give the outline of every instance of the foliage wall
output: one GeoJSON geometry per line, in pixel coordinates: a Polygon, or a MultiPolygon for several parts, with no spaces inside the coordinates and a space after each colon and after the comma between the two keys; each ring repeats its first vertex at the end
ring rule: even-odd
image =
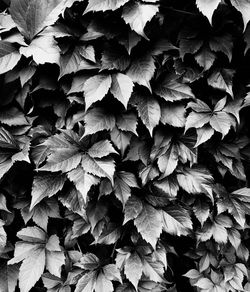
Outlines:
{"type": "Polygon", "coordinates": [[[250,27],[250,0],[178,0],[82,0],[2,0],[0,4],[0,179],[0,292],[22,291],[77,292],[156,292],[160,291],[183,292],[199,291],[203,292],[250,291],[249,273],[250,157],[250,126],[248,85],[250,81],[250,27]]]}

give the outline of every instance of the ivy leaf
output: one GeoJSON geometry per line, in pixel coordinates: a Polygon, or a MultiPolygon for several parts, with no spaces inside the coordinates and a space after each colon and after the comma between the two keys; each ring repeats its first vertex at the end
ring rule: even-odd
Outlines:
{"type": "Polygon", "coordinates": [[[176,206],[172,206],[162,210],[162,214],[163,230],[164,231],[170,234],[178,236],[185,236],[189,234],[190,230],[192,230],[192,222],[188,212],[184,209],[180,207],[176,206]]]}
{"type": "Polygon", "coordinates": [[[155,70],[156,69],[153,57],[149,54],[145,55],[132,60],[132,62],[126,74],[129,78],[130,77],[133,82],[146,87],[151,91],[151,89],[150,80],[153,78],[155,70]]]}
{"type": "Polygon", "coordinates": [[[106,140],[102,140],[94,144],[88,149],[88,153],[91,157],[96,158],[101,158],[107,156],[112,153],[117,153],[110,142],[111,141],[106,140]]]}
{"type": "Polygon", "coordinates": [[[230,34],[226,34],[224,35],[216,36],[212,37],[209,41],[209,46],[212,51],[217,52],[221,52],[225,54],[228,58],[231,63],[232,58],[233,42],[232,37],[230,34]]]}
{"type": "Polygon", "coordinates": [[[1,40],[0,45],[0,74],[6,73],[7,72],[13,69],[17,64],[21,58],[21,56],[16,48],[12,43],[4,41],[1,40]]]}
{"type": "Polygon", "coordinates": [[[212,23],[212,17],[214,12],[217,8],[221,0],[213,0],[209,1],[205,0],[196,0],[196,4],[198,8],[208,19],[211,25],[212,23]]]}
{"type": "Polygon", "coordinates": [[[24,46],[20,48],[20,53],[26,57],[27,58],[31,57],[32,55],[33,60],[38,64],[52,63],[59,64],[60,54],[59,47],[58,47],[56,42],[53,37],[54,36],[44,36],[42,35],[37,37],[28,45],[30,46],[24,47],[24,46]]]}
{"type": "Polygon", "coordinates": [[[138,112],[138,113],[142,121],[149,131],[152,137],[153,131],[153,130],[159,123],[161,115],[161,111],[160,106],[157,100],[157,99],[154,98],[150,96],[147,96],[137,95],[134,101],[132,103],[136,105],[138,112]]]}
{"type": "Polygon", "coordinates": [[[116,197],[122,202],[122,203],[124,207],[126,203],[131,195],[131,188],[138,188],[138,186],[135,175],[131,173],[123,171],[120,171],[116,173],[114,180],[114,189],[116,197]]]}
{"type": "Polygon", "coordinates": [[[118,116],[117,119],[116,123],[117,127],[118,128],[123,131],[128,131],[134,133],[136,136],[137,134],[136,130],[137,126],[137,116],[132,112],[130,113],[125,113],[121,115],[118,116]]]}
{"type": "Polygon", "coordinates": [[[148,39],[144,32],[144,30],[146,23],[152,19],[159,10],[158,5],[143,4],[143,3],[136,2],[132,2],[124,6],[122,16],[125,22],[130,25],[131,29],[138,33],[140,35],[147,39],[148,39]]]}
{"type": "Polygon", "coordinates": [[[123,131],[121,131],[116,127],[114,127],[110,134],[111,138],[111,139],[114,144],[121,152],[121,153],[123,157],[126,150],[130,143],[131,137],[132,137],[131,133],[127,133],[123,131]]]}
{"type": "Polygon", "coordinates": [[[204,72],[205,71],[209,70],[212,66],[216,58],[216,56],[211,50],[207,48],[203,48],[202,50],[195,55],[195,59],[199,65],[203,68],[204,68],[204,72]]]}
{"type": "Polygon", "coordinates": [[[133,83],[131,79],[126,75],[124,74],[118,73],[112,75],[112,83],[110,91],[111,91],[115,98],[123,104],[125,108],[127,108],[128,102],[131,96],[133,89],[134,84],[133,83]]]}
{"type": "Polygon", "coordinates": [[[83,155],[82,158],[82,166],[85,171],[98,177],[105,177],[109,178],[113,183],[113,177],[115,170],[115,164],[113,159],[111,158],[107,158],[101,159],[97,158],[93,158],[88,155],[83,155]]]}
{"type": "Polygon", "coordinates": [[[202,226],[208,218],[210,213],[210,208],[208,204],[201,199],[197,199],[195,203],[193,209],[195,216],[200,222],[202,226]]]}
{"type": "Polygon", "coordinates": [[[180,186],[187,192],[193,194],[199,194],[204,193],[208,195],[208,196],[211,200],[213,203],[213,179],[212,175],[205,169],[197,166],[196,167],[190,168],[184,168],[183,171],[178,174],[177,175],[177,179],[180,186]]]}
{"type": "Polygon", "coordinates": [[[143,265],[141,260],[137,252],[132,252],[134,253],[131,253],[127,260],[126,260],[124,268],[124,272],[127,279],[134,285],[135,289],[137,289],[139,281],[141,278],[143,269],[143,265]]]}
{"type": "Polygon", "coordinates": [[[130,196],[125,205],[125,215],[123,224],[127,223],[129,221],[134,219],[138,217],[138,216],[141,212],[143,210],[143,206],[142,202],[138,198],[134,196],[130,196]]]}
{"type": "Polygon", "coordinates": [[[61,0],[52,1],[46,0],[44,1],[40,0],[36,0],[31,2],[26,0],[12,0],[10,7],[10,13],[17,26],[20,31],[27,39],[32,40],[34,37],[36,35],[47,26],[54,24],[58,18],[58,17],[66,8],[71,6],[75,2],[72,0],[67,0],[59,1],[61,0]]]}
{"type": "Polygon", "coordinates": [[[42,200],[47,197],[51,197],[57,193],[62,189],[65,182],[65,177],[61,175],[51,173],[49,174],[40,174],[35,176],[33,181],[32,190],[31,194],[32,198],[30,206],[30,210],[31,210],[42,200]]]}
{"type": "Polygon", "coordinates": [[[234,73],[234,70],[228,69],[223,69],[219,70],[215,70],[208,78],[208,84],[213,87],[224,91],[228,93],[229,95],[233,97],[232,85],[232,81],[234,73]]]}
{"type": "Polygon", "coordinates": [[[156,94],[163,98],[167,101],[172,101],[170,102],[188,99],[193,99],[194,97],[190,87],[184,83],[180,83],[178,80],[179,77],[176,75],[170,74],[172,75],[167,75],[162,82],[158,82],[154,91],[156,94]]]}
{"type": "Polygon", "coordinates": [[[185,126],[186,118],[186,110],[184,105],[175,103],[163,103],[165,104],[161,105],[161,117],[160,121],[164,124],[168,124],[174,127],[180,127],[180,128],[185,126]]]}
{"type": "Polygon", "coordinates": [[[85,14],[91,11],[104,11],[111,10],[113,11],[119,8],[129,1],[129,0],[93,0],[89,0],[89,3],[84,13],[85,14]]]}
{"type": "Polygon", "coordinates": [[[111,75],[99,74],[88,79],[85,83],[83,88],[84,90],[86,108],[84,109],[86,110],[94,103],[97,101],[102,100],[104,97],[108,92],[111,86],[112,82],[111,75]]]}
{"type": "Polygon", "coordinates": [[[79,152],[79,148],[77,147],[77,143],[73,138],[71,142],[70,142],[66,139],[64,134],[58,134],[60,135],[55,135],[51,137],[51,138],[44,142],[44,145],[48,145],[50,148],[51,153],[48,158],[46,163],[43,167],[39,168],[39,170],[56,172],[58,171],[67,172],[77,167],[79,164],[81,160],[81,155],[79,152]],[[72,142],[74,143],[72,146],[72,142]]]}
{"type": "Polygon", "coordinates": [[[87,201],[87,195],[92,186],[97,184],[99,183],[99,179],[83,170],[83,168],[78,166],[77,168],[72,170],[68,173],[67,172],[67,176],[71,182],[72,181],[75,185],[76,189],[80,192],[85,202],[87,201]]]}
{"type": "Polygon", "coordinates": [[[161,216],[160,212],[148,204],[144,204],[142,212],[139,215],[134,221],[135,226],[136,226],[138,231],[142,236],[142,238],[146,240],[148,242],[155,248],[158,238],[159,238],[162,231],[162,223],[161,216]]]}
{"type": "Polygon", "coordinates": [[[241,0],[243,1],[235,0],[231,0],[231,3],[242,15],[244,26],[244,30],[245,30],[248,23],[250,19],[250,4],[248,0],[241,0]]]}
{"type": "Polygon", "coordinates": [[[204,126],[201,128],[196,129],[197,133],[197,141],[194,147],[197,147],[208,140],[212,137],[214,133],[214,129],[209,126],[204,126]]]}
{"type": "Polygon", "coordinates": [[[84,117],[85,127],[85,129],[84,136],[96,133],[97,132],[105,130],[112,130],[115,126],[115,117],[103,109],[104,108],[97,107],[88,111],[84,117]]]}

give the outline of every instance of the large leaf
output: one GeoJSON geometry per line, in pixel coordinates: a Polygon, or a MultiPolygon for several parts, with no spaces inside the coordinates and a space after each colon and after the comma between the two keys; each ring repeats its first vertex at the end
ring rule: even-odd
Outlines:
{"type": "Polygon", "coordinates": [[[111,76],[109,75],[101,74],[90,78],[86,81],[83,88],[84,90],[86,109],[86,110],[94,103],[97,101],[102,100],[104,97],[108,92],[111,86],[112,82],[111,76]]]}
{"type": "Polygon", "coordinates": [[[70,6],[75,2],[72,0],[36,0],[32,1],[26,0],[12,0],[10,7],[10,12],[13,19],[18,27],[20,31],[26,38],[30,40],[42,30],[47,26],[54,24],[58,18],[59,14],[61,14],[65,9],[65,8],[70,6]]]}
{"type": "Polygon", "coordinates": [[[87,201],[87,195],[89,191],[92,186],[98,184],[99,180],[98,178],[90,174],[85,171],[80,167],[77,167],[77,168],[69,172],[67,175],[70,181],[72,181],[75,185],[76,189],[80,192],[85,202],[87,201]]]}
{"type": "Polygon", "coordinates": [[[143,269],[143,265],[141,260],[139,256],[136,252],[132,253],[131,253],[127,260],[126,260],[124,268],[124,272],[128,280],[134,285],[135,289],[137,289],[138,284],[140,279],[141,279],[143,269]]]}
{"type": "Polygon", "coordinates": [[[0,44],[0,74],[6,73],[7,72],[13,69],[17,64],[21,57],[21,56],[16,48],[12,43],[4,41],[1,41],[0,44]]]}
{"type": "Polygon", "coordinates": [[[147,22],[151,20],[158,11],[158,6],[156,5],[145,4],[137,2],[131,2],[124,7],[122,16],[126,23],[130,25],[131,29],[138,33],[140,35],[148,39],[144,32],[144,29],[147,22]]]}
{"type": "Polygon", "coordinates": [[[126,109],[127,107],[127,105],[130,98],[133,90],[133,86],[134,86],[132,81],[127,75],[119,73],[112,75],[112,85],[110,90],[111,92],[117,100],[118,100],[123,104],[126,109]]]}
{"type": "Polygon", "coordinates": [[[174,75],[167,75],[162,82],[158,82],[155,89],[155,93],[166,100],[167,101],[172,101],[170,102],[186,99],[193,99],[194,97],[190,87],[184,83],[179,82],[178,80],[178,76],[174,75]]]}
{"type": "Polygon", "coordinates": [[[234,73],[234,70],[228,69],[220,69],[222,70],[217,70],[212,73],[209,77],[208,80],[208,84],[213,87],[224,91],[226,92],[233,97],[232,85],[232,81],[234,73]]]}
{"type": "Polygon", "coordinates": [[[199,9],[208,19],[211,24],[212,24],[212,17],[214,12],[218,6],[221,1],[222,0],[196,0],[196,4],[199,9]]]}
{"type": "Polygon", "coordinates": [[[144,204],[142,212],[139,215],[134,221],[135,226],[136,226],[138,231],[146,241],[150,243],[153,247],[155,247],[158,239],[159,238],[162,231],[162,223],[161,216],[160,212],[148,204],[144,204]]]}
{"type": "Polygon", "coordinates": [[[65,177],[59,174],[48,174],[44,175],[43,174],[35,176],[33,183],[32,190],[31,196],[32,194],[32,199],[30,207],[30,210],[43,199],[47,197],[50,197],[54,195],[63,188],[64,183],[65,181],[65,177]]]}
{"type": "Polygon", "coordinates": [[[168,233],[169,233],[173,235],[182,236],[188,235],[191,229],[192,231],[192,222],[188,213],[186,210],[180,207],[174,206],[176,207],[170,207],[165,210],[162,211],[163,230],[168,233]]]}
{"type": "Polygon", "coordinates": [[[56,42],[53,37],[54,36],[39,36],[33,40],[32,41],[29,46],[20,48],[20,53],[26,57],[27,58],[31,57],[32,55],[33,60],[38,64],[50,63],[54,63],[59,64],[60,52],[56,42]]]}
{"type": "Polygon", "coordinates": [[[84,115],[85,129],[84,136],[96,133],[96,132],[106,130],[112,130],[115,126],[115,117],[108,112],[104,110],[105,109],[99,107],[95,107],[87,112],[85,116],[84,115]]]}

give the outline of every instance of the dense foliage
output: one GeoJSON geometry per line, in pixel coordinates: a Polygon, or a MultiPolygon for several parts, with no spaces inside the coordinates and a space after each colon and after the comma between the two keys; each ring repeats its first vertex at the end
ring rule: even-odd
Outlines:
{"type": "Polygon", "coordinates": [[[22,291],[77,292],[156,292],[160,291],[183,292],[199,291],[203,292],[250,291],[249,275],[250,221],[250,118],[249,113],[250,97],[247,86],[250,81],[250,20],[250,0],[81,0],[2,0],[0,4],[0,157],[0,292],[22,291]]]}

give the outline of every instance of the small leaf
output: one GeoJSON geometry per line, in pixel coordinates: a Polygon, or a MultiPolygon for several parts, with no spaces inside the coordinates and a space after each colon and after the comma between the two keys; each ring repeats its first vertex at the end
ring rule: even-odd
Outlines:
{"type": "Polygon", "coordinates": [[[115,10],[119,8],[129,1],[130,0],[89,0],[89,3],[85,11],[84,10],[84,14],[88,13],[90,11],[100,11],[115,10]]]}
{"type": "Polygon", "coordinates": [[[234,70],[228,69],[220,69],[222,70],[217,70],[212,73],[208,78],[208,84],[213,87],[224,91],[228,93],[229,95],[233,97],[232,85],[232,81],[234,73],[234,70]]]}
{"type": "Polygon", "coordinates": [[[109,155],[112,153],[117,153],[110,142],[111,141],[105,140],[101,140],[103,141],[100,141],[91,146],[88,150],[88,153],[91,157],[96,158],[101,158],[109,155]]]}
{"type": "Polygon", "coordinates": [[[135,289],[137,289],[140,278],[141,279],[143,267],[141,260],[139,256],[136,252],[132,252],[134,253],[131,253],[127,260],[126,260],[124,268],[124,272],[127,279],[134,285],[135,289]]]}
{"type": "Polygon", "coordinates": [[[21,58],[21,56],[16,48],[12,43],[4,41],[1,40],[0,45],[0,74],[3,74],[13,69],[17,64],[21,58]]]}

